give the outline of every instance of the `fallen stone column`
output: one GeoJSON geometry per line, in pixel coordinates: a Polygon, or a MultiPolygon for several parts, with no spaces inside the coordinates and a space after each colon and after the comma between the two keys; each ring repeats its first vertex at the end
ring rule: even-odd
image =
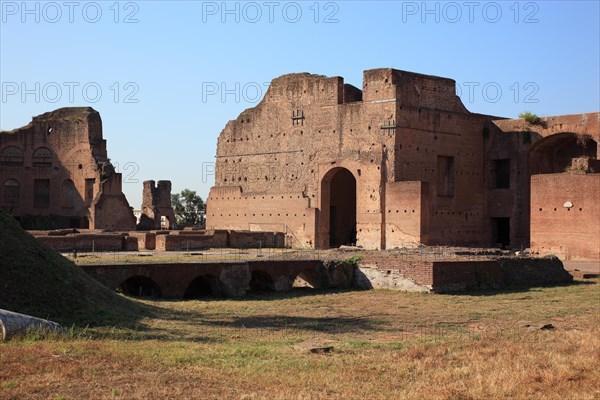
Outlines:
{"type": "Polygon", "coordinates": [[[35,331],[47,332],[64,333],[64,330],[62,326],[55,322],[5,310],[0,309],[0,339],[4,341],[16,336],[25,334],[29,332],[37,332],[35,331]]]}

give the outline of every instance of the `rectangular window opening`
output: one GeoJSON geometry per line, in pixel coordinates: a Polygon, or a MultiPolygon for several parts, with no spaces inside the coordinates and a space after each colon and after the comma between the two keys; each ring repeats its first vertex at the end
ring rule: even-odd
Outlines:
{"type": "Polygon", "coordinates": [[[49,208],[50,204],[50,179],[34,179],[34,208],[49,208]]]}
{"type": "Polygon", "coordinates": [[[455,172],[454,161],[454,157],[448,156],[437,156],[437,171],[438,175],[437,180],[437,192],[438,196],[445,197],[454,197],[454,178],[455,172]]]}
{"type": "Polygon", "coordinates": [[[511,167],[510,163],[510,159],[500,159],[498,160],[493,160],[494,178],[494,188],[498,189],[505,188],[510,188],[510,171],[511,167]]]}

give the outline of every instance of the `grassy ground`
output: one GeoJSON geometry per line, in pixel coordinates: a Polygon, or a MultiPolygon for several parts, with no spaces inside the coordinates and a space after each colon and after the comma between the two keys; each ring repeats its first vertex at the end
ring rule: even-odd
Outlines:
{"type": "Polygon", "coordinates": [[[43,244],[21,229],[17,222],[0,208],[0,308],[32,315],[38,317],[51,319],[66,325],[77,324],[111,325],[135,321],[142,310],[141,305],[119,296],[99,283],[58,253],[43,244]]]}
{"type": "Polygon", "coordinates": [[[512,397],[519,398],[593,399],[600,397],[600,287],[598,279],[578,279],[573,285],[520,291],[451,295],[413,294],[382,290],[359,292],[321,292],[305,289],[286,294],[256,294],[241,300],[174,301],[136,301],[142,311],[136,325],[79,329],[70,337],[41,340],[34,337],[0,344],[0,399],[38,398],[47,399],[133,399],[234,398],[305,399],[322,398],[347,399],[408,398],[479,399],[512,397]],[[333,345],[333,351],[325,354],[305,353],[294,347],[308,339],[333,345]],[[539,330],[543,324],[552,324],[555,329],[539,330]]]}

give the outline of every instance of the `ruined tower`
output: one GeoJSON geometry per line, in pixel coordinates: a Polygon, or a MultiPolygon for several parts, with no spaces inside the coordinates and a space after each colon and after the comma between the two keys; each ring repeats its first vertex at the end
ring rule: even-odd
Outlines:
{"type": "Polygon", "coordinates": [[[176,224],[176,220],[171,202],[171,182],[166,180],[158,181],[157,187],[154,180],[143,181],[142,216],[137,228],[140,230],[167,229],[174,229],[176,224]],[[164,224],[162,222],[163,218],[166,220],[164,224]]]}

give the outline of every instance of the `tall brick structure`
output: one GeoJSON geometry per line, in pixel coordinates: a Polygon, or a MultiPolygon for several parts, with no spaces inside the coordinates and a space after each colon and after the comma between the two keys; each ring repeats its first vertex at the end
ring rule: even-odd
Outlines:
{"type": "Polygon", "coordinates": [[[153,180],[143,181],[142,216],[137,228],[141,230],[164,229],[174,229],[176,225],[176,219],[171,202],[171,182],[164,180],[158,181],[157,186],[153,180]],[[162,216],[167,219],[167,226],[163,227],[161,223],[162,216]]]}
{"type": "MultiPolygon", "coordinates": [[[[543,132],[523,121],[470,113],[457,97],[454,80],[389,69],[364,71],[362,90],[344,83],[343,78],[304,74],[289,74],[273,80],[263,100],[254,108],[246,110],[227,124],[218,139],[215,186],[211,190],[207,203],[207,227],[218,229],[274,230],[286,233],[288,242],[292,246],[325,248],[353,242],[368,248],[394,248],[410,244],[487,246],[498,244],[525,247],[529,245],[530,175],[554,172],[574,157],[585,158],[592,165],[597,156],[598,113],[544,119],[543,132]],[[590,139],[588,150],[571,152],[549,170],[547,158],[539,153],[562,153],[563,145],[552,146],[553,141],[536,149],[537,140],[563,133],[578,141],[590,139]]],[[[599,222],[589,228],[595,230],[599,222]]]]}
{"type": "Polygon", "coordinates": [[[90,107],[76,108],[63,108],[34,117],[28,125],[12,131],[0,132],[0,206],[7,208],[28,229],[51,229],[68,227],[97,229],[126,230],[135,229],[135,217],[121,189],[121,174],[116,172],[107,156],[106,143],[102,136],[102,123],[99,113],[90,107]]]}
{"type": "Polygon", "coordinates": [[[341,77],[328,77],[306,74],[290,74],[273,80],[263,100],[257,107],[245,111],[234,121],[229,122],[219,137],[217,154],[216,183],[208,198],[207,227],[238,229],[277,229],[287,233],[293,245],[324,248],[355,242],[368,248],[394,248],[410,243],[476,245],[488,244],[491,239],[486,218],[486,201],[483,171],[483,128],[491,124],[491,117],[469,113],[456,95],[454,80],[388,69],[365,70],[362,91],[345,83],[341,77]]]}

